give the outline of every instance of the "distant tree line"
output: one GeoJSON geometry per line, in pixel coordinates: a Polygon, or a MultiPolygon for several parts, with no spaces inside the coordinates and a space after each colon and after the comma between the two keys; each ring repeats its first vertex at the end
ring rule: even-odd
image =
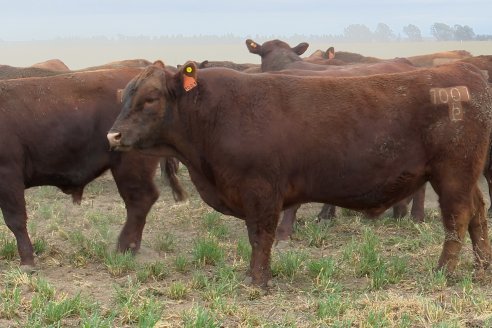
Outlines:
{"type": "MultiPolygon", "coordinates": [[[[396,35],[389,26],[383,23],[379,23],[374,31],[371,31],[367,26],[360,24],[354,24],[350,25],[344,29],[343,39],[351,41],[381,41],[385,42],[406,40],[411,41],[422,41],[423,39],[421,31],[416,25],[410,24],[403,27],[403,33],[407,37],[402,39],[401,35],[396,35]]],[[[430,29],[431,35],[438,41],[453,41],[488,40],[492,40],[492,35],[476,35],[471,27],[467,25],[464,26],[457,24],[450,26],[446,24],[435,22],[430,29]]]]}
{"type": "MultiPolygon", "coordinates": [[[[74,42],[86,41],[107,43],[108,42],[157,42],[177,44],[192,42],[198,44],[214,43],[231,44],[236,44],[239,42],[244,42],[245,38],[251,38],[257,41],[262,42],[273,39],[281,39],[290,42],[300,42],[304,41],[317,42],[392,42],[410,41],[415,42],[424,40],[420,28],[415,25],[411,24],[404,26],[401,33],[396,34],[386,23],[378,23],[374,31],[363,24],[352,24],[344,28],[343,33],[338,35],[328,34],[319,34],[305,35],[297,34],[288,36],[278,35],[256,35],[238,36],[231,33],[222,35],[172,35],[150,36],[146,35],[134,36],[119,35],[111,37],[103,36],[96,36],[89,38],[74,37],[66,38],[57,38],[56,41],[76,41],[74,42]]],[[[482,35],[477,35],[470,26],[456,24],[452,26],[443,23],[437,22],[430,27],[430,33],[435,40],[440,41],[469,41],[474,40],[483,41],[492,40],[492,34],[482,35]]]]}

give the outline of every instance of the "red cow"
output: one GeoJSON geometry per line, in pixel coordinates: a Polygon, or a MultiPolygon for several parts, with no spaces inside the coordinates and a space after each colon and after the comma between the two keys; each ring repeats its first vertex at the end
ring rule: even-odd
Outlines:
{"type": "Polygon", "coordinates": [[[245,220],[252,249],[250,272],[253,284],[265,286],[270,278],[270,256],[280,212],[283,208],[306,202],[326,202],[377,216],[393,204],[409,196],[429,180],[439,196],[445,232],[445,239],[438,267],[444,267],[450,272],[455,269],[467,230],[470,234],[477,268],[481,270],[489,266],[491,255],[483,198],[478,186],[478,179],[483,169],[489,146],[492,123],[492,98],[487,83],[478,69],[472,65],[461,63],[410,72],[346,78],[303,77],[267,74],[246,74],[227,69],[214,68],[197,71],[194,63],[183,65],[178,72],[168,71],[161,64],[149,67],[128,84],[125,90],[123,109],[108,134],[111,146],[119,150],[136,148],[177,157],[188,169],[191,178],[204,201],[219,211],[245,220]]]}
{"type": "Polygon", "coordinates": [[[118,249],[135,251],[139,248],[147,214],[158,195],[153,179],[159,159],[136,152],[116,153],[109,151],[109,145],[105,136],[108,129],[117,116],[121,105],[115,98],[116,90],[125,86],[129,80],[142,70],[126,68],[119,69],[67,74],[50,77],[0,81],[0,182],[0,206],[6,224],[16,237],[21,265],[34,266],[33,248],[26,227],[27,216],[25,207],[24,190],[31,187],[45,185],[56,186],[66,193],[72,195],[74,202],[80,202],[85,185],[106,171],[110,169],[127,209],[127,220],[118,238],[118,249]]]}

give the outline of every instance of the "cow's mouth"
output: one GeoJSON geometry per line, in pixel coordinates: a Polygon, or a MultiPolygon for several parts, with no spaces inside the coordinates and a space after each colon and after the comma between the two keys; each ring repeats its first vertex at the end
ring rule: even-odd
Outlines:
{"type": "Polygon", "coordinates": [[[128,151],[132,149],[132,147],[130,146],[123,145],[120,145],[116,146],[110,146],[110,151],[128,151]]]}

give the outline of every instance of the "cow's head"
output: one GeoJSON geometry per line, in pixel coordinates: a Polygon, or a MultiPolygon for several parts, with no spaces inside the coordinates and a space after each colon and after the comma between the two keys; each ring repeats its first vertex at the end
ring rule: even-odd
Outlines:
{"type": "Polygon", "coordinates": [[[176,109],[176,100],[179,95],[197,87],[196,66],[195,62],[188,62],[177,71],[166,68],[160,60],[148,67],[128,83],[123,92],[122,101],[123,107],[118,117],[107,135],[111,148],[116,150],[145,149],[149,150],[166,147],[172,138],[173,130],[176,125],[177,116],[176,109]]]}
{"type": "Polygon", "coordinates": [[[300,56],[306,51],[309,46],[309,44],[305,42],[300,43],[294,47],[290,47],[287,43],[280,40],[273,40],[265,42],[261,45],[250,39],[246,39],[246,46],[251,53],[259,55],[262,59],[262,70],[265,71],[281,70],[286,68],[285,65],[293,62],[302,60],[300,56]]]}

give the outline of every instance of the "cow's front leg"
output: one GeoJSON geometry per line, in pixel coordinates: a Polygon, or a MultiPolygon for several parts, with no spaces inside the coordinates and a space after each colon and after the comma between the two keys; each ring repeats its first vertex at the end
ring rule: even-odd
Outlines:
{"type": "Polygon", "coordinates": [[[118,239],[118,250],[122,252],[126,251],[130,251],[134,253],[139,250],[141,243],[142,235],[148,213],[157,199],[159,194],[153,180],[159,159],[150,157],[145,161],[142,157],[135,153],[123,153],[121,163],[110,168],[120,194],[124,200],[127,212],[127,219],[118,239]],[[140,170],[135,170],[136,166],[140,170]]]}
{"type": "Polygon", "coordinates": [[[271,257],[271,250],[275,237],[275,228],[270,224],[265,224],[265,221],[255,222],[247,221],[248,231],[252,248],[252,255],[250,265],[250,273],[253,285],[255,285],[266,288],[272,276],[270,267],[271,257]]]}

